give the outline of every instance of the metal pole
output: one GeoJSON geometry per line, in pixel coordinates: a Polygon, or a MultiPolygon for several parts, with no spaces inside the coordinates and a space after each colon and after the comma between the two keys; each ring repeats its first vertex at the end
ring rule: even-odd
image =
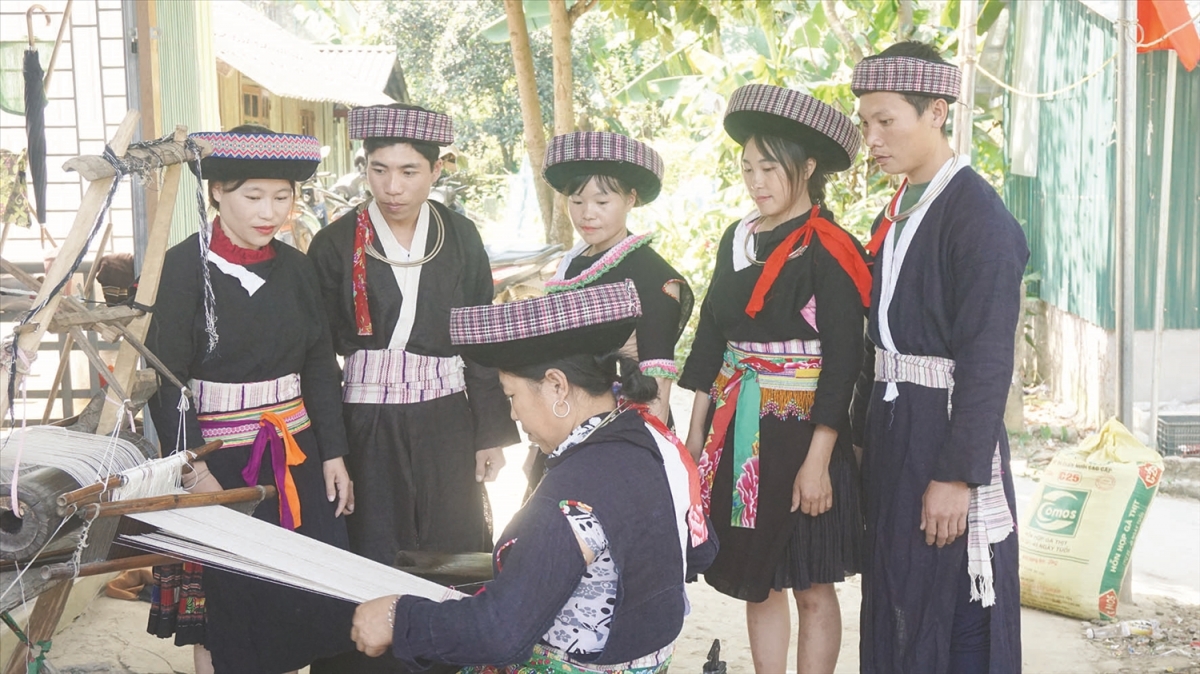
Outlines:
{"type": "Polygon", "coordinates": [[[1133,395],[1133,362],[1135,303],[1135,210],[1136,154],[1135,150],[1137,97],[1136,62],[1136,45],[1137,37],[1136,0],[1120,0],[1117,28],[1118,39],[1117,134],[1117,170],[1116,255],[1118,272],[1116,302],[1118,358],[1118,419],[1127,426],[1132,425],[1133,395]]]}
{"type": "MultiPolygon", "coordinates": [[[[122,16],[125,39],[125,61],[126,105],[128,109],[142,109],[141,91],[140,82],[141,78],[140,69],[143,63],[141,47],[150,41],[148,39],[143,42],[138,41],[136,0],[122,0],[122,16]]],[[[148,222],[145,204],[146,199],[145,186],[141,179],[130,180],[132,195],[132,230],[134,246],[134,276],[140,275],[141,266],[148,236],[148,222]]],[[[135,142],[146,139],[141,126],[134,136],[135,142]]]]}
{"type": "Polygon", "coordinates": [[[977,45],[978,0],[961,0],[960,5],[959,34],[959,59],[962,72],[962,81],[961,94],[955,111],[953,131],[955,148],[958,154],[970,159],[972,154],[974,98],[976,77],[977,45]]]}
{"type": "Polygon", "coordinates": [[[1160,191],[1159,216],[1154,303],[1154,329],[1153,366],[1151,374],[1151,423],[1150,434],[1152,446],[1157,447],[1157,433],[1159,406],[1159,391],[1162,369],[1162,344],[1165,316],[1165,301],[1170,214],[1175,111],[1178,58],[1174,52],[1167,52],[1168,65],[1166,86],[1163,137],[1163,162],[1160,191]]]}

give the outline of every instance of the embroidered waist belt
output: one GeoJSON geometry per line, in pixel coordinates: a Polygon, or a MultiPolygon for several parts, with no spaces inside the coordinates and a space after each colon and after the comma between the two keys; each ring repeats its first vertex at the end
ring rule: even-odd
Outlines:
{"type": "MultiPolygon", "coordinates": [[[[1000,448],[997,442],[991,460],[991,484],[972,487],[968,513],[968,571],[972,581],[972,600],[981,600],[984,607],[995,604],[995,596],[989,545],[1001,542],[1014,530],[1014,520],[1003,490],[1000,448]]],[[[949,418],[952,412],[955,361],[945,358],[897,353],[876,347],[875,380],[889,384],[884,397],[885,401],[894,401],[898,396],[897,383],[909,383],[924,387],[947,390],[947,413],[949,418]]]]}
{"type": "Polygon", "coordinates": [[[197,415],[202,435],[206,441],[221,439],[225,448],[252,445],[249,459],[241,474],[247,485],[256,485],[265,452],[270,449],[272,469],[279,494],[280,525],[288,529],[295,529],[302,524],[299,498],[290,467],[302,464],[307,458],[293,436],[311,426],[302,398],[292,400],[250,409],[227,412],[202,413],[197,415]]]}
{"type": "Polygon", "coordinates": [[[599,665],[574,662],[564,651],[539,643],[534,645],[530,658],[522,662],[504,666],[475,666],[463,668],[459,674],[666,674],[673,655],[674,643],[656,652],[631,661],[614,665],[599,665]]]}
{"type": "Polygon", "coordinates": [[[706,513],[711,511],[711,490],[722,453],[728,443],[729,427],[737,411],[732,443],[734,454],[731,523],[734,527],[755,529],[758,498],[758,450],[760,417],[773,413],[782,420],[791,417],[808,419],[814,399],[822,363],[819,341],[792,340],[787,342],[767,343],[729,342],[723,364],[711,395],[715,408],[712,425],[700,460],[701,494],[706,513]]]}
{"type": "Polygon", "coordinates": [[[403,404],[427,401],[451,395],[465,390],[464,362],[458,355],[446,358],[420,355],[403,350],[358,350],[346,358],[343,370],[343,401],[347,403],[382,404],[403,404]]]}

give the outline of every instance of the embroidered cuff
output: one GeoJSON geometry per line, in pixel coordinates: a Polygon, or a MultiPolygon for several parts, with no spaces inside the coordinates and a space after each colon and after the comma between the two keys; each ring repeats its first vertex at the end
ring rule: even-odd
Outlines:
{"type": "Polygon", "coordinates": [[[644,375],[671,380],[673,381],[679,379],[679,373],[675,361],[670,359],[655,359],[653,360],[645,360],[640,362],[640,370],[644,375]]]}

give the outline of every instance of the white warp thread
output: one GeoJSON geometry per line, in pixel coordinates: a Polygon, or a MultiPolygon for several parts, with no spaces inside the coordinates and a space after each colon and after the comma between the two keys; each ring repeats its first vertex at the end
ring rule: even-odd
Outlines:
{"type": "Polygon", "coordinates": [[[127,516],[159,529],[155,534],[120,535],[121,542],[142,549],[166,554],[312,592],[359,603],[385,595],[410,594],[440,601],[462,598],[466,595],[424,579],[221,506],[200,507],[131,514],[127,516]]]}
{"type": "MultiPolygon", "coordinates": [[[[5,438],[4,443],[15,439],[23,445],[19,469],[22,475],[38,467],[53,467],[64,471],[81,485],[91,484],[98,478],[124,471],[140,465],[147,460],[139,449],[128,441],[110,436],[84,433],[51,426],[34,426],[14,430],[5,438]]],[[[12,479],[17,463],[16,453],[0,453],[0,480],[7,481],[12,479]]]]}

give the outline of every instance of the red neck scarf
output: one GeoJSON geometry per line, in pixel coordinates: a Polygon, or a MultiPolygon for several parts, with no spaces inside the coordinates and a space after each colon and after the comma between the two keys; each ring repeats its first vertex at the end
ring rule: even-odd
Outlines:
{"type": "Polygon", "coordinates": [[[372,243],[373,233],[368,207],[361,206],[356,219],[354,246],[352,254],[352,292],[355,314],[357,334],[361,336],[373,336],[373,328],[369,308],[367,289],[367,282],[366,247],[372,243]]]}
{"type": "Polygon", "coordinates": [[[753,319],[762,308],[767,295],[798,242],[804,248],[808,247],[814,234],[818,235],[823,245],[851,278],[859,292],[864,307],[869,306],[871,289],[871,273],[849,234],[820,215],[820,205],[813,206],[807,221],[790,235],[770,254],[744,311],[753,319]]]}
{"type": "Polygon", "coordinates": [[[894,219],[898,212],[899,203],[909,180],[905,178],[900,187],[885,210],[883,218],[880,225],[872,236],[866,248],[868,253],[872,259],[876,257],[891,227],[894,223],[894,219]]]}
{"type": "Polygon", "coordinates": [[[223,230],[219,215],[214,220],[212,227],[212,235],[210,245],[210,250],[229,262],[244,266],[263,262],[274,258],[277,254],[271,242],[259,249],[251,249],[240,247],[231,240],[223,230]]]}

